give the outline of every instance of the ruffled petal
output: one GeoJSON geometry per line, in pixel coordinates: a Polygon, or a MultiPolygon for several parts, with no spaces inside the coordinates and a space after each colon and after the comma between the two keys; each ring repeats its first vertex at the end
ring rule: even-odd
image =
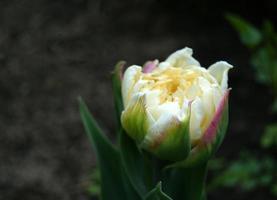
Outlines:
{"type": "Polygon", "coordinates": [[[226,90],[228,87],[228,73],[229,69],[233,68],[233,66],[228,63],[224,61],[219,61],[212,65],[208,68],[209,73],[217,80],[219,85],[220,85],[223,90],[226,90]]]}
{"type": "Polygon", "coordinates": [[[199,97],[196,97],[194,101],[192,102],[191,107],[190,125],[190,135],[192,142],[192,143],[200,138],[202,134],[201,125],[201,123],[204,117],[204,108],[202,103],[199,97]]]}
{"type": "Polygon", "coordinates": [[[145,104],[145,95],[138,94],[134,96],[133,96],[130,102],[126,108],[122,113],[121,118],[121,122],[123,127],[126,131],[129,136],[139,143],[142,141],[147,133],[149,126],[149,120],[145,104]]]}
{"type": "Polygon", "coordinates": [[[138,79],[140,74],[141,74],[142,68],[139,66],[134,65],[127,68],[127,69],[124,74],[122,84],[122,95],[124,107],[126,107],[131,97],[130,96],[130,91],[134,86],[138,79]]]}
{"type": "Polygon", "coordinates": [[[186,47],[182,49],[175,52],[168,57],[165,62],[170,63],[172,67],[180,67],[185,68],[186,66],[193,65],[200,66],[199,62],[195,59],[192,57],[193,51],[191,48],[186,47]]]}

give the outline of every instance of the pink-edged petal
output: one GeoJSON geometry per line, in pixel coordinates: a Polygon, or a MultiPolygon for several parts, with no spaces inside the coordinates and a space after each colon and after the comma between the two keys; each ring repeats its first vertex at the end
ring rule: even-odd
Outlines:
{"type": "Polygon", "coordinates": [[[148,61],[144,64],[142,72],[145,73],[150,73],[156,68],[159,63],[159,61],[157,60],[153,60],[155,61],[148,61]]]}
{"type": "Polygon", "coordinates": [[[225,94],[223,96],[216,110],[216,112],[212,120],[212,121],[205,132],[202,138],[198,143],[197,145],[192,148],[188,157],[184,160],[173,164],[168,166],[168,168],[177,167],[183,167],[181,168],[188,167],[198,165],[201,163],[206,162],[211,158],[216,151],[220,145],[225,135],[228,123],[228,98],[230,90],[227,90],[225,94]]]}
{"type": "Polygon", "coordinates": [[[228,98],[229,96],[230,90],[227,90],[223,96],[217,108],[214,116],[210,124],[204,133],[204,134],[202,139],[204,143],[208,144],[212,142],[215,140],[217,132],[218,127],[220,122],[222,118],[223,113],[227,102],[228,102],[228,98]]]}

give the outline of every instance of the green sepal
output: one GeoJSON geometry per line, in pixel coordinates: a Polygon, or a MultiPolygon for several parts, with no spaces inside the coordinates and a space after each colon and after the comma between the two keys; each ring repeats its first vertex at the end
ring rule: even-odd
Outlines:
{"type": "Polygon", "coordinates": [[[145,197],[144,200],[174,200],[162,191],[162,184],[163,183],[159,182],[156,187],[149,192],[145,197]]]}
{"type": "Polygon", "coordinates": [[[97,157],[98,163],[100,168],[101,180],[101,200],[112,200],[110,199],[118,200],[128,200],[133,199],[138,200],[140,199],[135,191],[131,186],[127,177],[123,170],[123,168],[120,155],[118,151],[108,140],[105,136],[100,128],[90,113],[84,101],[80,98],[79,100],[80,112],[83,123],[86,131],[90,139],[97,157]]]}
{"type": "Polygon", "coordinates": [[[145,138],[144,141],[141,146],[159,158],[163,160],[176,161],[184,160],[188,155],[190,151],[189,125],[189,117],[190,111],[189,111],[185,120],[181,121],[180,121],[176,118],[172,118],[172,121],[168,124],[171,124],[162,133],[149,139],[145,138]]]}
{"type": "Polygon", "coordinates": [[[143,96],[134,97],[132,98],[137,98],[136,99],[132,101],[130,105],[129,104],[122,113],[121,118],[121,122],[124,129],[130,137],[134,139],[136,142],[138,144],[142,142],[146,134],[149,127],[145,102],[145,95],[141,95],[143,96]]]}
{"type": "Polygon", "coordinates": [[[121,127],[121,121],[120,121],[122,110],[123,112],[123,105],[121,89],[122,79],[123,73],[122,75],[123,68],[126,63],[125,61],[119,61],[115,66],[114,70],[112,73],[112,86],[114,99],[114,103],[116,114],[116,116],[117,126],[119,130],[121,127]]]}

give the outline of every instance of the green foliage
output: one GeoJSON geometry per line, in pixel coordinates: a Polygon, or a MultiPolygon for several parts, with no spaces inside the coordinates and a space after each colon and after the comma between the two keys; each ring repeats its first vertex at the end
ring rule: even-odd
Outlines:
{"type": "Polygon", "coordinates": [[[129,177],[130,181],[137,192],[142,196],[154,187],[151,178],[153,174],[149,159],[147,162],[146,154],[145,156],[137,147],[135,143],[132,139],[127,136],[127,134],[121,133],[120,139],[120,143],[122,156],[122,160],[124,168],[129,177]]]}
{"type": "Polygon", "coordinates": [[[265,21],[261,29],[257,28],[250,23],[238,16],[233,14],[228,14],[226,17],[229,22],[238,33],[240,37],[242,43],[244,44],[251,50],[252,54],[250,61],[251,65],[253,66],[256,71],[256,77],[258,81],[269,86],[277,97],[277,33],[274,28],[273,24],[269,21],[265,21]]]}
{"type": "Polygon", "coordinates": [[[251,24],[245,20],[238,16],[233,14],[227,14],[226,17],[227,19],[238,33],[239,33],[242,43],[249,47],[250,48],[256,47],[261,41],[262,40],[262,36],[259,30],[251,24]]]}
{"type": "Polygon", "coordinates": [[[101,180],[100,171],[98,167],[96,167],[96,168],[92,170],[92,172],[90,176],[90,184],[88,190],[89,194],[93,195],[91,196],[95,196],[99,197],[101,193],[101,180]]]}
{"type": "Polygon", "coordinates": [[[115,106],[117,124],[118,129],[121,129],[121,124],[120,119],[121,113],[123,109],[123,105],[121,91],[121,84],[122,72],[123,68],[126,63],[125,61],[119,61],[116,65],[114,70],[112,73],[112,82],[114,101],[114,108],[115,106]]]}
{"type": "Polygon", "coordinates": [[[172,198],[171,198],[162,191],[162,186],[161,182],[159,182],[156,187],[149,192],[144,199],[145,200],[172,200],[172,198]]]}
{"type": "MultiPolygon", "coordinates": [[[[256,155],[250,152],[244,151],[237,160],[229,162],[221,158],[212,160],[209,165],[209,169],[213,170],[217,174],[215,178],[212,179],[208,186],[208,190],[212,191],[220,187],[234,187],[242,189],[244,191],[251,191],[260,187],[268,188],[271,193],[277,197],[277,162],[272,155],[268,152],[264,155],[260,155],[260,159],[256,155]]],[[[274,29],[273,25],[269,21],[265,21],[262,28],[258,29],[250,23],[236,15],[228,14],[226,18],[238,33],[242,43],[250,49],[252,54],[250,61],[256,72],[256,80],[266,85],[274,92],[276,100],[274,102],[272,109],[276,114],[277,110],[277,34],[274,29]]],[[[261,146],[264,148],[270,148],[272,149],[277,146],[277,123],[266,126],[265,131],[261,137],[261,146]]]]}
{"type": "MultiPolygon", "coordinates": [[[[217,188],[222,187],[235,187],[240,188],[245,191],[250,191],[260,187],[265,187],[269,188],[274,195],[275,185],[277,180],[277,176],[276,171],[277,163],[274,158],[269,156],[258,159],[255,156],[248,152],[243,152],[239,159],[230,163],[225,162],[224,164],[220,160],[220,166],[221,170],[218,170],[218,168],[213,168],[217,170],[217,175],[210,183],[207,190],[211,191],[217,188]]],[[[219,162],[215,160],[214,162],[219,162]]],[[[217,164],[214,165],[217,166],[217,164]]],[[[212,167],[209,168],[212,169],[212,167]]]]}
{"type": "Polygon", "coordinates": [[[83,122],[87,133],[92,143],[97,156],[98,162],[100,168],[101,176],[101,199],[104,200],[116,199],[121,200],[138,199],[138,198],[134,190],[131,188],[125,173],[124,172],[121,163],[119,151],[109,142],[91,115],[85,103],[80,98],[79,100],[80,109],[81,117],[83,122]]]}
{"type": "Polygon", "coordinates": [[[277,124],[270,124],[272,125],[268,125],[265,130],[264,134],[262,135],[261,142],[262,147],[267,148],[273,147],[275,146],[276,148],[277,144],[277,124]]]}

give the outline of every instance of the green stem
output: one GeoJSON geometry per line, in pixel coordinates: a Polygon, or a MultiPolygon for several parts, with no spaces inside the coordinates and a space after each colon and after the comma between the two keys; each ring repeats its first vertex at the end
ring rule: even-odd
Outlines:
{"type": "Polygon", "coordinates": [[[207,168],[207,163],[203,163],[199,165],[191,167],[184,168],[180,168],[172,169],[172,171],[168,180],[166,180],[167,184],[166,189],[166,191],[173,199],[178,200],[206,200],[205,185],[206,176],[207,168]]]}
{"type": "Polygon", "coordinates": [[[188,184],[184,187],[186,191],[185,194],[185,200],[202,200],[206,199],[205,195],[206,196],[204,188],[205,186],[205,182],[207,169],[207,165],[206,163],[201,165],[185,169],[185,183],[188,184]]]}

